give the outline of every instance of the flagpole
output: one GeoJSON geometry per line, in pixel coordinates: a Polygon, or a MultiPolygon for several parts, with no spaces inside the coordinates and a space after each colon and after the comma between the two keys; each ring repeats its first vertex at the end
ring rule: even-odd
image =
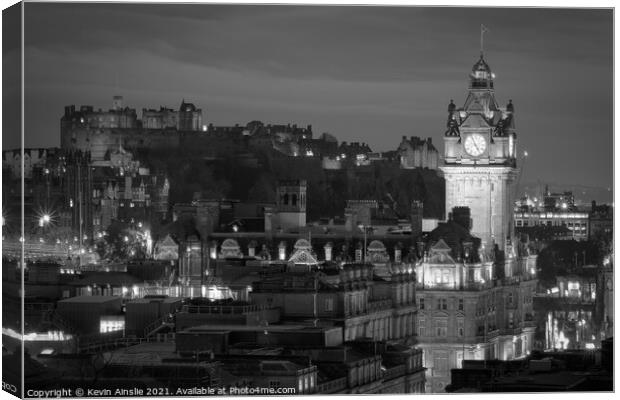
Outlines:
{"type": "Polygon", "coordinates": [[[481,57],[483,54],[483,40],[484,30],[484,26],[485,25],[481,24],[480,31],[480,51],[481,57]]]}
{"type": "Polygon", "coordinates": [[[489,31],[489,29],[483,24],[481,24],[480,29],[480,52],[482,57],[483,55],[483,43],[484,33],[489,31]]]}

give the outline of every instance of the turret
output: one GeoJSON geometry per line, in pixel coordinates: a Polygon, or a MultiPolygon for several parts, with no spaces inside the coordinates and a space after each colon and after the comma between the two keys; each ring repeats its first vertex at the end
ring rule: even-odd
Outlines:
{"type": "Polygon", "coordinates": [[[491,71],[489,66],[484,59],[481,53],[480,58],[472,68],[472,72],[470,75],[470,89],[493,89],[493,81],[494,75],[491,71]]]}

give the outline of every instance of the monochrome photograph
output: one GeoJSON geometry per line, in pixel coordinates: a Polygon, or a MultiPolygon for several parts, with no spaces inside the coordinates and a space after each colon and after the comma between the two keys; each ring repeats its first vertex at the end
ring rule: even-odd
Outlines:
{"type": "Polygon", "coordinates": [[[19,398],[91,398],[338,395],[614,392],[614,351],[614,8],[422,6],[413,3],[389,5],[78,2],[25,2],[6,5],[2,15],[2,390],[19,398]]]}

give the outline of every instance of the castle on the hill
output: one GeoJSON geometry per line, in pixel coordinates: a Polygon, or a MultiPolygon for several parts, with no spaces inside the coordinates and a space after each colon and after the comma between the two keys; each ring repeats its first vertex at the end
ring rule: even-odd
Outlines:
{"type": "Polygon", "coordinates": [[[135,109],[123,105],[123,96],[115,96],[110,110],[95,109],[89,105],[65,107],[65,112],[61,119],[61,147],[90,153],[93,162],[107,160],[110,154],[121,145],[130,150],[151,149],[165,150],[179,147],[198,152],[207,157],[220,157],[224,154],[245,153],[255,151],[273,151],[273,154],[288,157],[320,158],[323,169],[341,169],[351,166],[358,167],[381,161],[392,161],[400,163],[401,168],[409,169],[418,168],[437,169],[439,155],[430,138],[424,140],[414,136],[401,142],[397,150],[380,153],[374,153],[368,144],[356,142],[339,142],[335,137],[326,132],[314,138],[311,124],[306,127],[288,124],[265,124],[260,121],[251,121],[245,125],[217,126],[205,123],[202,109],[183,100],[178,110],[160,106],[160,110],[143,108],[140,120],[135,109]]]}

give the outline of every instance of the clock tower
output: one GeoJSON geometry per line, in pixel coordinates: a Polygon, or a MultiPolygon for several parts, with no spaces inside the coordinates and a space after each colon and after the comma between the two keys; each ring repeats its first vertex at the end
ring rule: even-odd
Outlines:
{"type": "Polygon", "coordinates": [[[451,99],[448,109],[447,129],[444,136],[444,162],[440,168],[443,172],[446,184],[446,216],[456,206],[467,206],[471,209],[472,234],[481,239],[486,251],[490,251],[495,244],[503,251],[510,253],[513,233],[513,214],[516,178],[518,173],[516,162],[516,136],[513,119],[514,107],[511,100],[505,108],[500,108],[495,98],[494,83],[494,75],[481,53],[480,59],[473,66],[469,81],[468,95],[463,106],[458,108],[451,99]]]}

